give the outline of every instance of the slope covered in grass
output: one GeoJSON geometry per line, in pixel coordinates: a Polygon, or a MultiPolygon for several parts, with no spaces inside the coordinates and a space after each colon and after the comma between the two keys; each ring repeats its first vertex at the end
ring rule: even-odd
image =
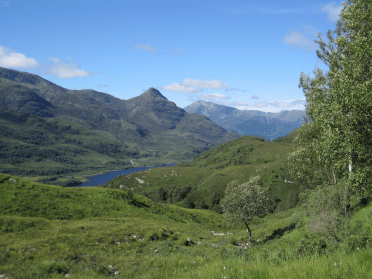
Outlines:
{"type": "Polygon", "coordinates": [[[68,274],[72,278],[106,278],[110,276],[117,278],[224,278],[328,278],[371,278],[372,267],[371,238],[369,229],[372,225],[371,205],[364,207],[354,214],[349,226],[350,236],[333,247],[331,242],[323,242],[307,228],[306,219],[296,216],[298,209],[287,210],[254,219],[251,226],[254,242],[248,247],[246,230],[239,224],[234,228],[225,226],[222,216],[212,211],[180,208],[174,205],[160,204],[143,197],[123,191],[96,187],[82,188],[66,188],[30,182],[22,178],[1,174],[0,179],[1,206],[0,211],[0,274],[10,278],[61,278],[68,274]]]}
{"type": "Polygon", "coordinates": [[[172,167],[152,169],[117,177],[104,185],[104,187],[115,189],[130,190],[134,192],[151,198],[156,201],[175,204],[191,208],[208,208],[220,212],[219,200],[223,198],[226,186],[231,180],[236,180],[240,183],[245,183],[253,176],[260,175],[263,179],[264,183],[270,186],[270,190],[273,201],[272,211],[278,211],[294,207],[297,203],[299,187],[296,183],[292,183],[287,162],[288,153],[293,151],[293,145],[289,143],[267,142],[258,137],[245,136],[212,148],[196,156],[191,162],[177,165],[172,167]]]}

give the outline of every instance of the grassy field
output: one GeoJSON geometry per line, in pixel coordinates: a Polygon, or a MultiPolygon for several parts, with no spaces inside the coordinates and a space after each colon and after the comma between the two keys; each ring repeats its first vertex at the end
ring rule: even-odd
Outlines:
{"type": "Polygon", "coordinates": [[[80,188],[64,188],[32,182],[25,179],[0,173],[0,274],[6,278],[97,278],[198,278],[372,278],[371,228],[372,224],[371,204],[356,212],[350,222],[348,237],[340,243],[333,243],[317,237],[307,228],[306,217],[302,216],[300,207],[269,214],[263,218],[255,218],[252,224],[253,243],[248,246],[246,230],[241,226],[229,227],[224,223],[223,216],[210,210],[188,209],[169,204],[158,203],[139,195],[130,192],[98,187],[80,188]]]}

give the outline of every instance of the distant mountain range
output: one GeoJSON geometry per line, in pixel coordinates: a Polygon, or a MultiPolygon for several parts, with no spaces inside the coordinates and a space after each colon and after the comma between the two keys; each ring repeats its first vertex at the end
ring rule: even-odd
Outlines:
{"type": "Polygon", "coordinates": [[[183,109],[189,113],[193,113],[207,117],[215,123],[226,129],[232,130],[242,135],[258,135],[271,140],[271,141],[279,137],[282,137],[288,134],[295,129],[302,126],[303,118],[306,114],[306,112],[301,110],[283,111],[278,113],[264,112],[256,110],[239,110],[235,108],[216,104],[212,102],[207,102],[202,100],[193,103],[183,109]]]}
{"type": "MultiPolygon", "coordinates": [[[[58,150],[65,149],[66,142],[73,144],[87,140],[84,144],[74,146],[79,149],[89,147],[96,141],[102,145],[92,148],[99,152],[106,148],[102,142],[104,139],[123,151],[127,147],[132,151],[120,154],[126,159],[128,165],[134,167],[143,165],[179,163],[189,161],[197,154],[223,143],[241,137],[237,132],[225,129],[204,116],[190,113],[178,107],[161,94],[158,90],[151,88],[139,96],[126,100],[119,99],[108,94],[91,90],[68,90],[36,75],[0,67],[0,113],[0,131],[0,144],[3,150],[9,157],[7,162],[0,161],[0,165],[12,170],[27,159],[23,156],[35,156],[40,160],[44,160],[45,156],[38,157],[38,152],[44,154],[47,147],[39,147],[41,142],[58,153],[58,150]],[[95,132],[89,134],[86,130],[73,126],[74,131],[83,130],[84,137],[79,139],[66,138],[73,136],[64,131],[72,132],[66,121],[84,126],[95,132]],[[9,155],[17,150],[12,144],[16,142],[24,148],[36,147],[33,151],[18,152],[16,157],[9,155]],[[29,117],[30,114],[46,119],[53,119],[54,122],[29,117]],[[62,143],[52,139],[62,137],[62,143]],[[132,146],[138,151],[133,151],[132,146]]],[[[74,161],[66,155],[65,161],[74,161]]],[[[30,160],[30,168],[35,167],[30,160]]],[[[77,168],[75,163],[71,168],[77,168]]],[[[79,166],[85,165],[80,161],[79,166]]],[[[117,151],[109,151],[113,154],[117,151]]]]}
{"type": "Polygon", "coordinates": [[[125,101],[105,93],[89,90],[69,90],[52,83],[36,75],[0,67],[0,109],[31,113],[43,117],[69,119],[92,129],[102,130],[112,133],[120,140],[132,142],[142,145],[157,144],[158,139],[154,138],[155,134],[162,137],[171,136],[181,141],[185,139],[195,140],[206,145],[214,145],[234,139],[240,136],[237,132],[227,131],[203,116],[192,115],[168,100],[158,90],[151,88],[139,96],[125,101]]]}

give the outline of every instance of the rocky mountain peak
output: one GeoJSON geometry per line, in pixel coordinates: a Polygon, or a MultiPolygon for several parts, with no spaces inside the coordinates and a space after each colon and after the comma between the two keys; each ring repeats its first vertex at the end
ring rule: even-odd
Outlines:
{"type": "Polygon", "coordinates": [[[152,87],[149,88],[149,89],[142,94],[140,95],[143,96],[150,97],[154,98],[159,97],[164,99],[167,100],[167,98],[161,94],[158,90],[152,87]]]}

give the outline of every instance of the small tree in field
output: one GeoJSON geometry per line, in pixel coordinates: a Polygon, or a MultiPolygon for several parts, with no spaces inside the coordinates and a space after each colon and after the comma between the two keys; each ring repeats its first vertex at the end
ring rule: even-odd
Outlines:
{"type": "Polygon", "coordinates": [[[224,197],[221,202],[225,219],[229,223],[240,221],[244,222],[249,236],[249,242],[251,242],[251,231],[249,227],[249,224],[252,219],[262,213],[264,213],[268,210],[270,203],[269,193],[267,188],[263,186],[260,176],[251,177],[250,181],[239,185],[237,181],[231,181],[227,186],[224,197]]]}

